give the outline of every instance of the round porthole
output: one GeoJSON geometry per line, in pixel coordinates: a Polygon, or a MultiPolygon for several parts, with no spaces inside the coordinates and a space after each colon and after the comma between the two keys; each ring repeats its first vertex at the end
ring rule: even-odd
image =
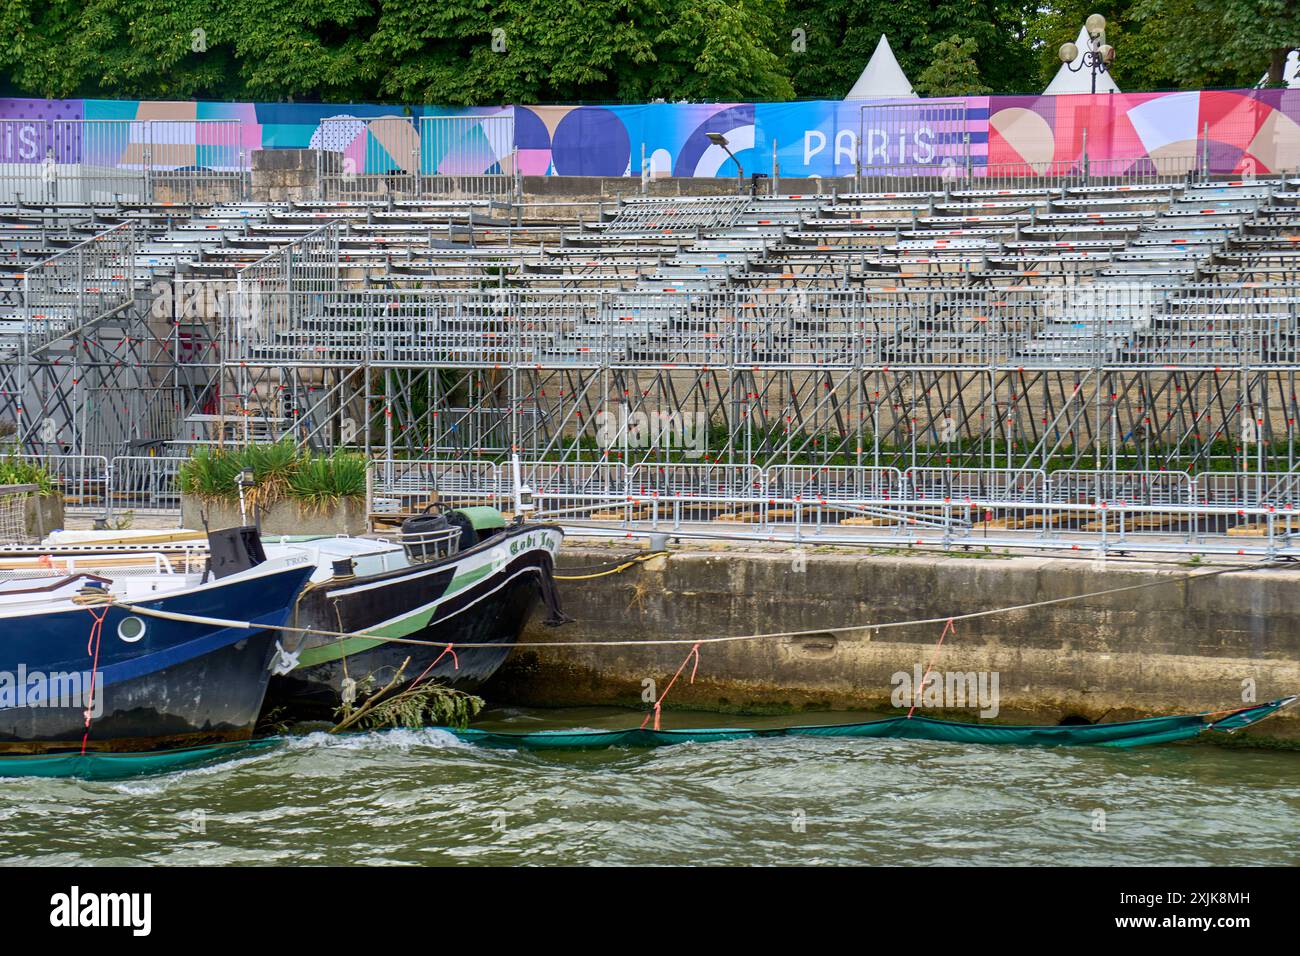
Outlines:
{"type": "Polygon", "coordinates": [[[127,643],[135,643],[143,637],[146,631],[146,624],[141,618],[133,616],[124,618],[118,625],[117,632],[120,639],[127,643]]]}

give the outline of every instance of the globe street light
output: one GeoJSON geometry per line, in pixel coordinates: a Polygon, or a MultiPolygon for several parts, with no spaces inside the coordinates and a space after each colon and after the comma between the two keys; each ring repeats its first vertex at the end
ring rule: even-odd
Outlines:
{"type": "Polygon", "coordinates": [[[1077,72],[1085,68],[1091,71],[1091,92],[1096,94],[1097,75],[1107,73],[1110,65],[1114,60],[1116,53],[1113,47],[1105,43],[1106,20],[1102,15],[1094,13],[1087,18],[1085,27],[1089,37],[1088,46],[1080,59],[1078,46],[1073,42],[1067,42],[1060,47],[1058,53],[1060,59],[1071,72],[1077,72]],[[1078,67],[1073,64],[1076,58],[1080,60],[1078,67]]]}

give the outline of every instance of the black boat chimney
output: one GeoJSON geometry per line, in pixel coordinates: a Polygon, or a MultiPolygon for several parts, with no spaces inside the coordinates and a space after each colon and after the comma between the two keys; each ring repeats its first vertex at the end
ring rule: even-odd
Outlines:
{"type": "Polygon", "coordinates": [[[234,528],[210,531],[208,535],[211,570],[216,580],[256,566],[267,560],[257,528],[250,526],[234,528]]]}

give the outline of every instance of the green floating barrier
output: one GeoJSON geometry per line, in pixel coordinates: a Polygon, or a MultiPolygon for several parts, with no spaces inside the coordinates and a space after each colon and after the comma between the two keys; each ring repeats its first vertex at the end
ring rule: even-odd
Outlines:
{"type": "MultiPolygon", "coordinates": [[[[1004,726],[953,722],[923,717],[893,717],[858,723],[753,729],[740,728],[649,730],[499,732],[476,729],[437,728],[466,742],[487,747],[539,750],[587,750],[617,747],[640,748],[776,737],[865,738],[913,739],[972,744],[1024,746],[1098,746],[1127,748],[1189,739],[1207,731],[1234,731],[1255,723],[1298,701],[1297,695],[1229,712],[1162,717],[1103,724],[1056,726],[1004,726]]],[[[0,756],[0,777],[73,777],[90,780],[110,780],[187,769],[226,757],[275,746],[288,738],[268,737],[242,742],[152,753],[102,753],[0,756]]]]}
{"type": "Polygon", "coordinates": [[[261,749],[278,744],[279,738],[261,738],[254,740],[166,751],[106,753],[99,752],[31,755],[7,755],[0,758],[0,778],[16,777],[76,778],[87,780],[115,780],[192,768],[232,755],[261,749]]]}
{"type": "Polygon", "coordinates": [[[581,731],[495,732],[476,729],[441,728],[467,742],[490,747],[542,750],[597,749],[612,747],[657,747],[689,742],[701,743],[773,737],[888,738],[1021,746],[1102,746],[1126,748],[1188,739],[1208,730],[1234,731],[1262,720],[1298,700],[1293,696],[1222,714],[1201,714],[1153,718],[1105,724],[1055,726],[1007,726],[961,723],[922,717],[893,717],[859,723],[756,729],[727,728],[716,729],[581,731]]]}

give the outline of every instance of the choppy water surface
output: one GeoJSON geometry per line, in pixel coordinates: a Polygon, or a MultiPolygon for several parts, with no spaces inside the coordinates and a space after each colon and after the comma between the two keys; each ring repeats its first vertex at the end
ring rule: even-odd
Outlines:
{"type": "MultiPolygon", "coordinates": [[[[24,779],[0,781],[0,863],[334,864],[1233,864],[1300,864],[1300,753],[1226,750],[1198,744],[1133,750],[995,748],[920,741],[784,738],[582,753],[537,753],[478,749],[435,730],[376,733],[344,738],[313,734],[261,752],[184,772],[114,783],[24,779]]],[[[634,727],[640,716],[624,711],[586,708],[563,711],[492,710],[479,725],[508,730],[634,727]]],[[[667,727],[719,725],[717,715],[673,713],[667,727]]],[[[727,718],[727,726],[773,726],[775,718],[727,718]]],[[[869,715],[834,714],[812,723],[869,719],[869,715]]]]}

